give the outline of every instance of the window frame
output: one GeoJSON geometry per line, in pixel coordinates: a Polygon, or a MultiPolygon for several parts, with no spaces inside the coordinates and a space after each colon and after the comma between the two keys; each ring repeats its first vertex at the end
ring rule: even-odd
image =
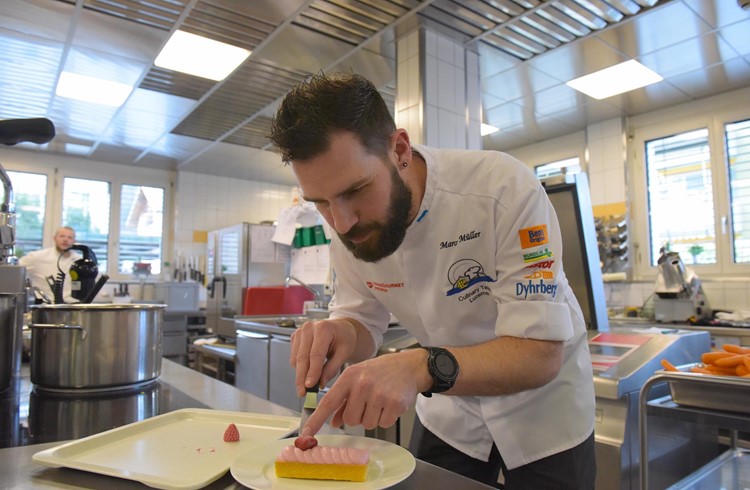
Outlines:
{"type": "Polygon", "coordinates": [[[729,174],[724,127],[727,123],[750,119],[750,113],[746,110],[735,110],[706,115],[697,115],[630,128],[628,170],[631,177],[628,192],[631,238],[632,247],[631,258],[634,280],[655,280],[658,268],[649,264],[651,237],[649,227],[645,145],[647,141],[658,139],[681,133],[704,128],[708,129],[708,136],[714,205],[714,231],[716,239],[716,263],[703,265],[690,263],[689,257],[681,257],[687,266],[691,267],[700,278],[717,279],[723,277],[747,277],[750,273],[750,264],[736,264],[732,262],[732,230],[729,194],[729,174]]]}
{"type": "Polygon", "coordinates": [[[108,247],[107,251],[108,259],[107,269],[98,272],[108,274],[111,281],[126,281],[134,279],[133,273],[123,274],[118,271],[120,234],[119,221],[121,185],[132,185],[164,188],[164,217],[162,225],[162,262],[172,261],[172,249],[174,238],[171,232],[174,213],[174,172],[145,169],[123,165],[89,160],[65,159],[64,164],[59,162],[60,157],[52,157],[53,162],[49,165],[14,155],[9,154],[2,163],[5,169],[17,172],[33,172],[47,175],[47,194],[42,242],[44,247],[52,247],[55,230],[67,224],[62,222],[63,180],[67,177],[80,179],[106,181],[111,186],[110,203],[110,218],[108,247]]]}

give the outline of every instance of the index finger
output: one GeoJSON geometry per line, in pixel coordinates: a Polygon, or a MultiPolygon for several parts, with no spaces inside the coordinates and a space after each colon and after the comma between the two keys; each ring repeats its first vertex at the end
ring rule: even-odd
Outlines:
{"type": "Polygon", "coordinates": [[[336,412],[341,406],[345,405],[348,397],[349,391],[348,387],[336,381],[321,399],[317,407],[310,416],[305,425],[300,432],[300,436],[313,436],[318,433],[328,418],[336,412]]]}

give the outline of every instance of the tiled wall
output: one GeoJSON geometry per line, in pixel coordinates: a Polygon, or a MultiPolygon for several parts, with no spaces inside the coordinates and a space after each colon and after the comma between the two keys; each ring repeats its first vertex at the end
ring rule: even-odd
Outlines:
{"type": "Polygon", "coordinates": [[[179,171],[175,194],[174,255],[193,256],[204,255],[206,251],[206,243],[194,240],[205,232],[242,222],[257,223],[266,220],[276,221],[281,210],[292,206],[292,187],[283,185],[205,175],[179,171]]]}

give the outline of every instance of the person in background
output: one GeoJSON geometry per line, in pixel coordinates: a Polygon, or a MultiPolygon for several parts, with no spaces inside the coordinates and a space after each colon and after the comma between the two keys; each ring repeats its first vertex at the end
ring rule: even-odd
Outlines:
{"type": "Polygon", "coordinates": [[[63,298],[66,303],[78,302],[71,294],[71,281],[69,275],[69,270],[72,264],[81,257],[77,252],[68,250],[75,242],[75,230],[67,225],[56,230],[53,238],[54,246],[28,253],[19,259],[19,265],[26,267],[27,278],[32,287],[36,287],[43,292],[54,302],[53,291],[47,278],[51,276],[53,280],[57,279],[59,271],[62,270],[66,275],[63,287],[63,298]]]}
{"type": "Polygon", "coordinates": [[[290,90],[273,119],[271,140],[295,174],[304,199],[313,202],[332,229],[331,258],[335,281],[329,319],[307,322],[293,333],[290,362],[296,371],[296,387],[299,397],[314,384],[325,385],[348,363],[306,423],[296,444],[312,446],[317,432],[329,417],[333,426],[389,427],[416,401],[417,417],[409,448],[416,457],[495,487],[502,471],[506,489],[593,489],[595,480],[593,376],[583,314],[564,274],[561,237],[557,216],[541,184],[524,164],[500,152],[434,149],[411,143],[406,130],[397,128],[380,94],[369,81],[355,74],[319,74],[290,90]],[[392,313],[423,347],[375,357],[392,313]]]}

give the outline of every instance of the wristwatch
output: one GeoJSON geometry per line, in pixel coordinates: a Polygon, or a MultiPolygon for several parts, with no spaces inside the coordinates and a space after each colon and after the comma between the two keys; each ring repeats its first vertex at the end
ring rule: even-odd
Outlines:
{"type": "Polygon", "coordinates": [[[457,361],[453,354],[446,349],[438,347],[423,347],[428,353],[427,365],[428,371],[433,379],[433,386],[427,391],[421,394],[426,397],[431,397],[433,393],[440,393],[448,390],[453,387],[457,378],[459,371],[459,366],[457,361]]]}

